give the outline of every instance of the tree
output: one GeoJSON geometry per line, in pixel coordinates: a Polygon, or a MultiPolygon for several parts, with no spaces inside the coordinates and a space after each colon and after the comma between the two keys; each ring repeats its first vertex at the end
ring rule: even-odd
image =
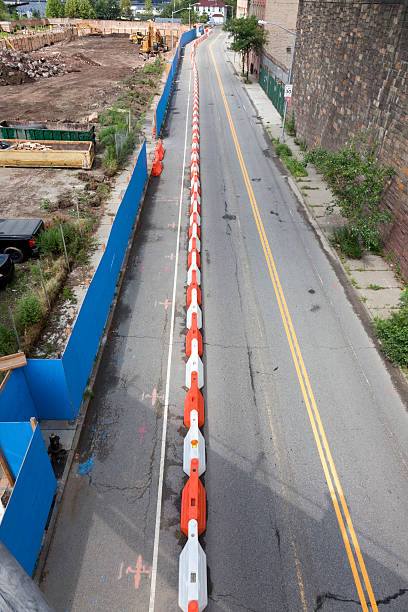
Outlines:
{"type": "Polygon", "coordinates": [[[117,0],[97,0],[94,4],[94,8],[97,18],[100,19],[114,20],[120,18],[120,8],[117,0]]]}
{"type": "Polygon", "coordinates": [[[248,18],[243,17],[236,19],[229,20],[223,29],[227,31],[232,35],[233,40],[230,46],[231,50],[241,53],[242,57],[242,74],[245,75],[245,58],[247,63],[247,68],[246,77],[248,80],[249,66],[249,55],[251,51],[259,54],[267,41],[267,33],[264,28],[259,26],[257,17],[254,15],[248,18]]]}
{"type": "Polygon", "coordinates": [[[144,12],[147,14],[153,14],[153,5],[152,0],[145,0],[144,8],[144,12]]]}
{"type": "Polygon", "coordinates": [[[133,14],[131,8],[131,4],[130,0],[120,0],[120,13],[121,17],[127,20],[131,20],[133,16],[133,14]]]}
{"type": "Polygon", "coordinates": [[[2,1],[4,0],[0,0],[0,20],[2,20],[6,21],[10,20],[11,16],[8,10],[7,5],[2,1]]]}
{"type": "MultiPolygon", "coordinates": [[[[48,0],[46,5],[45,12],[45,18],[59,18],[64,17],[64,7],[63,3],[59,0],[48,0]]],[[[33,12],[33,18],[34,16],[34,10],[33,12]]]]}
{"type": "Polygon", "coordinates": [[[66,0],[64,14],[65,12],[65,17],[73,18],[78,17],[85,19],[90,19],[96,17],[96,12],[91,4],[90,0],[66,0]]]}
{"type": "Polygon", "coordinates": [[[78,13],[78,0],[66,0],[64,10],[64,16],[67,17],[71,18],[79,16],[78,13]]]}
{"type": "MultiPolygon", "coordinates": [[[[32,18],[36,19],[40,19],[41,17],[40,11],[37,9],[33,9],[32,12],[32,18]]],[[[63,17],[63,11],[61,16],[60,14],[61,17],[63,17]]]]}

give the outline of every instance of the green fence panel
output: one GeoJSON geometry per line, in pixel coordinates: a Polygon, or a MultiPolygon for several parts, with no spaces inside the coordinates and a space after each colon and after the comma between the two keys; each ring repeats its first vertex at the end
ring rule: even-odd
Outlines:
{"type": "Polygon", "coordinates": [[[268,72],[262,65],[260,68],[259,83],[266,93],[279,113],[283,116],[284,108],[284,89],[268,72]]]}

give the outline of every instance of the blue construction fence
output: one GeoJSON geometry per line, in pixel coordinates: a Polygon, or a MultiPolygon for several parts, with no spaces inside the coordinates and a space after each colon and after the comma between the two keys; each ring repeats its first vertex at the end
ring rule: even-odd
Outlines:
{"type": "Polygon", "coordinates": [[[168,104],[170,97],[175,75],[176,74],[180,57],[180,52],[183,46],[195,39],[199,35],[204,33],[204,26],[200,26],[182,34],[173,59],[171,65],[164,90],[156,108],[156,132],[159,136],[165,117],[168,104]]]}
{"type": "Polygon", "coordinates": [[[36,425],[34,431],[30,422],[0,422],[0,446],[15,479],[15,483],[9,500],[0,524],[0,539],[29,575],[33,574],[44,531],[57,484],[46,450],[39,425],[36,425]]]}
{"type": "MultiPolygon", "coordinates": [[[[47,419],[64,420],[74,420],[78,414],[86,388],[101,341],[128,243],[134,224],[147,178],[147,166],[146,143],[144,143],[139,154],[130,180],[112,227],[102,258],[90,284],[63,355],[61,359],[28,359],[27,366],[13,371],[0,393],[0,446],[16,481],[9,501],[0,523],[0,539],[30,576],[34,569],[56,487],[56,482],[39,426],[33,431],[29,418],[34,417],[39,421],[47,419]]],[[[196,37],[196,29],[182,34],[167,80],[166,85],[156,110],[158,134],[164,119],[182,47],[196,37]]]]}

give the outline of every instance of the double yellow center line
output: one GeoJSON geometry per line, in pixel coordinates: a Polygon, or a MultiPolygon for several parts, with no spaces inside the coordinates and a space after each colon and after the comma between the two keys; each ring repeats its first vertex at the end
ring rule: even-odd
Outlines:
{"type": "Polygon", "coordinates": [[[274,289],[286,335],[302,393],[305,403],[319,455],[339,526],[358,593],[363,611],[368,612],[368,606],[360,577],[362,577],[372,610],[378,612],[378,609],[354,528],[321,419],[303,359],[274,261],[242,154],[218,69],[212,49],[215,39],[210,45],[210,52],[227,116],[237,155],[265,256],[267,265],[274,289]]]}

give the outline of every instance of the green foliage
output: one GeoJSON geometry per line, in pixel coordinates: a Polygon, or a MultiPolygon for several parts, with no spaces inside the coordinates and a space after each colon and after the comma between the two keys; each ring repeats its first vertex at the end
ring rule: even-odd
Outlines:
{"type": "Polygon", "coordinates": [[[296,136],[295,121],[294,111],[292,111],[291,115],[286,121],[285,128],[287,133],[291,136],[296,136]]]}
{"type": "Polygon", "coordinates": [[[381,235],[381,225],[392,222],[392,215],[381,207],[381,202],[384,191],[394,173],[394,169],[379,164],[375,154],[375,147],[369,147],[364,140],[357,141],[353,138],[349,144],[344,146],[340,151],[333,153],[320,148],[306,152],[304,159],[306,163],[312,162],[323,175],[336,197],[336,203],[340,208],[342,216],[348,220],[349,229],[361,242],[366,249],[380,253],[382,244],[381,235]]]}
{"type": "Polygon", "coordinates": [[[266,43],[268,34],[266,30],[258,25],[258,19],[254,14],[249,17],[242,17],[235,19],[228,20],[223,29],[229,32],[233,39],[230,45],[230,49],[236,52],[241,53],[242,57],[242,73],[244,76],[245,58],[247,65],[246,77],[248,78],[249,68],[249,53],[252,51],[258,54],[266,43]]]}
{"type": "Polygon", "coordinates": [[[0,0],[0,21],[8,21],[11,19],[11,15],[6,4],[2,1],[4,0],[0,0]]]}
{"type": "Polygon", "coordinates": [[[72,18],[78,17],[88,19],[96,17],[96,12],[90,1],[91,0],[66,0],[65,5],[64,12],[64,16],[72,18]]]}
{"type": "Polygon", "coordinates": [[[281,143],[276,139],[272,138],[275,146],[275,152],[281,159],[291,174],[296,178],[306,176],[308,175],[304,162],[301,162],[294,157],[290,148],[287,144],[281,143]]]}
{"type": "Polygon", "coordinates": [[[22,328],[25,329],[41,321],[43,314],[41,303],[39,298],[33,291],[23,296],[19,301],[16,320],[17,325],[22,328]]]}
{"type": "Polygon", "coordinates": [[[120,0],[120,14],[123,19],[130,20],[132,19],[133,15],[131,8],[131,4],[130,0],[120,0]]]}
{"type": "Polygon", "coordinates": [[[45,17],[50,18],[59,18],[64,17],[64,4],[59,0],[48,0],[46,5],[45,12],[45,17]]]}
{"type": "Polygon", "coordinates": [[[152,0],[145,0],[144,7],[144,11],[147,13],[153,13],[153,5],[152,0]]]}
{"type": "Polygon", "coordinates": [[[406,289],[401,293],[400,304],[400,309],[396,312],[392,313],[387,319],[382,319],[376,318],[374,322],[376,331],[381,341],[383,350],[387,358],[396,365],[408,366],[408,290],[406,289]]]}
{"type": "MultiPolygon", "coordinates": [[[[66,248],[69,260],[74,263],[87,263],[89,254],[93,249],[95,245],[94,238],[90,235],[94,224],[94,219],[88,219],[86,223],[81,225],[80,232],[77,224],[72,222],[62,222],[62,226],[66,248]]],[[[39,235],[39,245],[41,250],[42,256],[50,256],[52,257],[64,255],[64,249],[59,222],[44,231],[39,235]]]]}
{"type": "Polygon", "coordinates": [[[275,150],[276,154],[280,157],[284,157],[285,156],[290,157],[292,156],[292,152],[290,148],[287,144],[278,142],[275,145],[275,150]]]}
{"type": "Polygon", "coordinates": [[[352,259],[361,259],[363,252],[361,246],[357,237],[352,233],[348,227],[342,227],[334,230],[333,235],[331,241],[334,246],[339,249],[342,254],[352,259]]]}
{"type": "Polygon", "coordinates": [[[98,19],[114,20],[119,19],[120,15],[120,10],[119,3],[115,0],[94,0],[93,5],[94,10],[98,19]]]}
{"type": "Polygon", "coordinates": [[[4,325],[0,324],[0,356],[10,355],[17,351],[17,344],[14,333],[12,329],[7,329],[4,325]]]}

